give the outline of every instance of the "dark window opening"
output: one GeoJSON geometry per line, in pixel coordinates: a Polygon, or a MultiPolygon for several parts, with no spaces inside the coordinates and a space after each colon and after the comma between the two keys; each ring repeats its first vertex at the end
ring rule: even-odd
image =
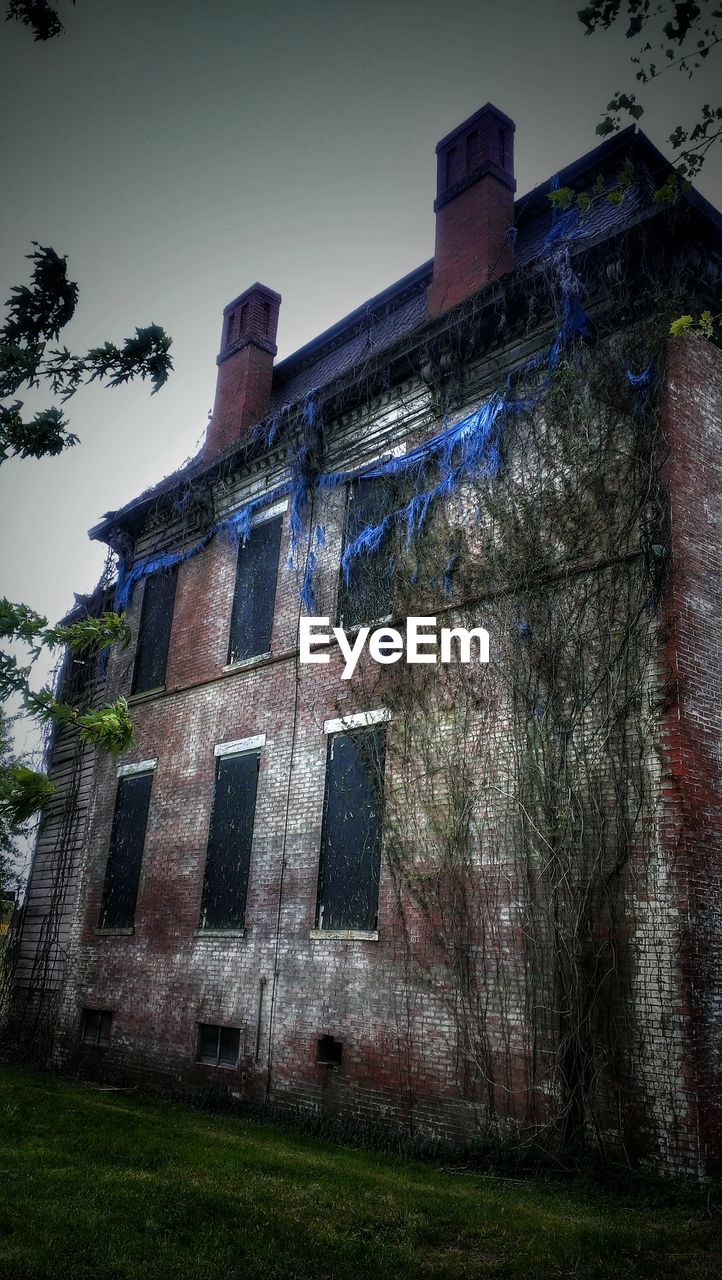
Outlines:
{"type": "Polygon", "coordinates": [[[94,1010],[87,1008],[83,1010],[81,1026],[81,1040],[83,1044],[102,1046],[109,1044],[112,1019],[113,1014],[109,1011],[94,1010]]]}
{"type": "Polygon", "coordinates": [[[200,1024],[198,1040],[198,1061],[204,1064],[227,1068],[235,1068],[238,1062],[240,1047],[240,1029],[210,1024],[200,1024]]]}
{"type": "Polygon", "coordinates": [[[82,702],[92,690],[93,677],[95,673],[98,659],[82,654],[78,654],[67,651],[60,678],[58,697],[64,701],[77,704],[82,702]]]}
{"type": "Polygon", "coordinates": [[[205,929],[224,929],[241,928],[244,924],[256,801],[257,783],[261,752],[256,751],[235,755],[218,757],[215,790],[209,833],[209,838],[202,897],[200,928],[205,929]]]}
{"type": "Polygon", "coordinates": [[[226,329],[225,346],[230,347],[241,338],[246,330],[249,308],[248,302],[244,302],[241,306],[237,307],[228,315],[226,323],[226,329]]]}
{"type": "Polygon", "coordinates": [[[143,598],[132,686],[133,694],[164,686],[176,590],[177,574],[174,570],[155,574],[146,579],[143,598]]]}
{"type": "Polygon", "coordinates": [[[480,135],[478,130],[473,130],[466,136],[466,169],[467,173],[473,171],[481,162],[481,142],[480,135]]]}
{"type": "Polygon", "coordinates": [[[228,662],[233,663],[269,652],[271,642],[281,537],[282,521],[279,517],[254,526],[246,543],[239,547],[234,597],[231,618],[228,662]]]}
{"type": "Polygon", "coordinates": [[[342,1058],[343,1044],[329,1035],[324,1035],[317,1040],[316,1064],[331,1067],[337,1067],[342,1065],[342,1058]]]}
{"type": "MultiPolygon", "coordinates": [[[[393,608],[394,586],[394,567],[391,546],[392,536],[390,528],[378,550],[354,556],[347,577],[342,570],[339,597],[339,620],[344,627],[353,627],[385,618],[393,608]]],[[[344,549],[354,543],[365,529],[376,527],[397,508],[399,502],[398,487],[391,480],[362,478],[351,482],[348,491],[344,537],[344,549]]]]}
{"type": "Polygon", "coordinates": [[[128,928],[133,926],[152,782],[152,772],[119,778],[107,863],[99,924],[101,928],[128,928]]]}
{"type": "Polygon", "coordinates": [[[382,826],[383,780],[385,749],[385,726],[381,725],[348,733],[332,734],[329,740],[319,874],[316,924],[319,929],[352,929],[373,932],[377,927],[382,826]]]}

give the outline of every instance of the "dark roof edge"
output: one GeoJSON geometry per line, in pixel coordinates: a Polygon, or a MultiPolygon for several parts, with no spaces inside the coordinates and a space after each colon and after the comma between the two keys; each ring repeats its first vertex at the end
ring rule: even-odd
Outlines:
{"type": "Polygon", "coordinates": [[[525,211],[527,205],[535,202],[548,194],[555,179],[562,186],[567,186],[578,176],[590,167],[591,162],[604,163],[613,156],[615,152],[624,150],[635,136],[644,142],[655,153],[655,157],[668,168],[671,164],[633,123],[557,172],[519,198],[515,203],[515,214],[525,211]]]}
{"type": "MultiPolygon", "coordinates": [[[[248,440],[234,446],[211,464],[204,463],[200,454],[118,510],[106,513],[87,533],[91,539],[107,541],[109,531],[123,520],[137,516],[165,493],[171,492],[185,478],[194,480],[201,475],[209,475],[227,465],[230,459],[241,463],[244,453],[252,455],[257,451],[248,440]]],[[[363,321],[371,309],[385,305],[407,290],[420,291],[433,266],[432,258],[366,302],[277,365],[276,369],[300,367],[313,356],[313,362],[322,355],[324,346],[344,332],[349,336],[352,325],[363,321]]],[[[636,140],[659,169],[669,172],[674,166],[636,125],[631,125],[557,173],[560,185],[567,185],[593,163],[603,163],[636,140]]],[[[692,188],[683,198],[722,231],[722,213],[692,188]]],[[[517,201],[515,206],[517,214],[533,203],[541,201],[550,190],[553,179],[549,178],[517,201]]],[[[661,213],[665,206],[661,204],[647,210],[646,218],[661,213]]],[[[425,332],[428,327],[422,325],[417,332],[425,332]]],[[[608,238],[605,232],[599,239],[608,238]]]]}
{"type": "Polygon", "coordinates": [[[420,292],[426,277],[431,275],[433,264],[433,257],[385,289],[365,302],[321,333],[274,365],[274,375],[284,373],[289,369],[302,366],[311,355],[314,361],[324,355],[324,348],[342,335],[350,339],[353,327],[363,322],[371,311],[375,310],[398,298],[401,306],[400,295],[410,290],[413,293],[420,292]]]}
{"type": "MultiPolygon", "coordinates": [[[[409,290],[413,292],[420,291],[426,278],[431,276],[434,260],[431,258],[379,293],[366,301],[331,326],[277,363],[274,368],[274,382],[277,375],[283,376],[321,358],[327,346],[332,347],[334,340],[342,336],[352,338],[354,326],[362,324],[370,312],[394,301],[402,302],[400,296],[409,290]]],[[[592,160],[604,164],[615,152],[624,150],[636,135],[661,167],[670,168],[670,163],[638,128],[633,124],[591,150],[555,175],[561,185],[566,185],[587,168],[592,160]]],[[[550,178],[515,201],[515,216],[524,212],[527,206],[541,200],[549,191],[554,177],[550,178]]]]}

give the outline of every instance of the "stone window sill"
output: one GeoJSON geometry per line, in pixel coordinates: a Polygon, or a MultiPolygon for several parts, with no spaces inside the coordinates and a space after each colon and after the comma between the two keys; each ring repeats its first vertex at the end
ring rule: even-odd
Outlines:
{"type": "Polygon", "coordinates": [[[93,930],[95,935],[108,937],[113,936],[132,936],[135,932],[134,926],[129,927],[97,927],[93,930]]]}
{"type": "Polygon", "coordinates": [[[245,937],[245,928],[229,929],[208,929],[200,928],[195,930],[193,935],[195,939],[236,939],[245,937]]]}
{"type": "Polygon", "coordinates": [[[378,930],[330,929],[321,929],[315,928],[310,931],[309,936],[311,940],[318,941],[334,940],[353,941],[372,941],[376,943],[379,939],[378,930]]]}
{"type": "Polygon", "coordinates": [[[134,705],[154,698],[165,692],[166,688],[165,684],[150,689],[131,694],[128,698],[128,705],[134,705]]]}
{"type": "Polygon", "coordinates": [[[256,665],[260,665],[269,660],[272,656],[271,650],[261,654],[249,656],[248,658],[227,664],[222,669],[224,673],[230,673],[250,668],[256,665]]]}

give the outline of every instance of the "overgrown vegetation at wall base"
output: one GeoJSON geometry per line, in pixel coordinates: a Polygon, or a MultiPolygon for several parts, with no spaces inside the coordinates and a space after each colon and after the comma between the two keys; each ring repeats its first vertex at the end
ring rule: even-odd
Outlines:
{"type": "Polygon", "coordinates": [[[95,1091],[51,1078],[3,1070],[0,1074],[2,1197],[0,1203],[0,1276],[5,1280],[42,1280],[46,1277],[185,1280],[212,1275],[231,1277],[407,1277],[645,1277],[708,1280],[718,1276],[719,1235],[705,1196],[683,1190],[659,1203],[653,1195],[596,1193],[570,1185],[503,1181],[331,1145],[324,1141],[225,1116],[204,1115],[172,1104],[139,1098],[126,1091],[95,1091]]]}

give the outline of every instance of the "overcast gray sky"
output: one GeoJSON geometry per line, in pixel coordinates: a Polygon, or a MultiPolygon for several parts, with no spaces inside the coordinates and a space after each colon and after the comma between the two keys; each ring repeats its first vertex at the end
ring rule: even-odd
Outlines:
{"type": "MultiPolygon", "coordinates": [[[[5,128],[0,283],[3,297],[27,276],[26,254],[33,238],[66,254],[81,294],[76,317],[62,337],[75,348],[127,336],[136,325],[159,322],[172,334],[175,374],[167,387],[151,399],[145,386],[81,390],[66,410],[82,443],[57,459],[10,461],[0,469],[1,546],[0,591],[57,619],[72,603],[72,592],[92,589],[103,564],[103,548],[87,541],[86,530],[103,512],[121,505],[196,452],[212,403],[222,307],[257,278],[282,293],[278,357],[282,357],[433,254],[434,143],[489,98],[516,121],[516,171],[520,195],[595,145],[599,112],[615,89],[631,86],[630,42],[609,32],[586,38],[575,14],[580,0],[429,3],[425,0],[319,0],[310,3],[202,0],[79,0],[74,10],[61,2],[68,34],[43,46],[17,24],[2,24],[2,117],[5,128]]],[[[649,97],[644,128],[661,148],[681,112],[714,97],[712,66],[702,82],[669,74],[649,97]]],[[[720,205],[719,163],[711,161],[698,187],[720,205]]]]}

